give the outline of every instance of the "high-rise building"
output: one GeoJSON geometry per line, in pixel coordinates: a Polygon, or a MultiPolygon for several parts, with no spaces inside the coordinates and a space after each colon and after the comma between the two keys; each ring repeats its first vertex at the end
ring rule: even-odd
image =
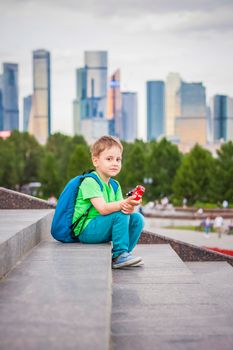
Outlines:
{"type": "Polygon", "coordinates": [[[1,126],[1,130],[10,130],[19,129],[19,118],[18,95],[18,64],[8,63],[3,63],[3,72],[1,80],[1,88],[2,110],[2,117],[0,122],[1,126]]]}
{"type": "Polygon", "coordinates": [[[167,136],[171,136],[175,135],[175,119],[179,114],[179,107],[177,104],[177,100],[176,96],[181,84],[181,78],[179,74],[177,73],[169,73],[166,80],[165,95],[165,110],[166,116],[165,129],[165,133],[167,136]]]}
{"type": "Polygon", "coordinates": [[[163,134],[164,134],[165,130],[165,89],[163,81],[148,81],[146,85],[147,87],[147,139],[149,140],[156,139],[163,134]]]}
{"type": "Polygon", "coordinates": [[[198,143],[204,145],[207,140],[207,112],[206,99],[205,88],[202,83],[191,83],[181,82],[180,88],[176,94],[177,102],[177,106],[179,106],[179,113],[176,117],[175,122],[175,133],[179,138],[181,143],[198,143]]]}
{"type": "Polygon", "coordinates": [[[44,144],[51,132],[51,89],[50,76],[51,72],[50,65],[50,53],[45,50],[37,50],[33,52],[33,88],[32,107],[32,111],[31,116],[29,122],[29,132],[35,136],[38,141],[42,144],[44,144]]]}
{"type": "Polygon", "coordinates": [[[26,96],[23,100],[23,131],[28,131],[29,127],[29,122],[32,109],[32,95],[28,95],[30,96],[26,96]]]}
{"type": "Polygon", "coordinates": [[[109,119],[110,123],[109,122],[110,128],[110,134],[122,138],[123,133],[122,118],[122,98],[120,88],[120,70],[118,69],[110,78],[108,96],[108,109],[107,118],[109,119]]]}
{"type": "Polygon", "coordinates": [[[211,106],[211,111],[213,127],[213,137],[214,141],[218,141],[222,139],[225,141],[233,140],[233,98],[231,98],[225,95],[215,95],[213,98],[211,106]]]}
{"type": "MultiPolygon", "coordinates": [[[[100,136],[106,134],[106,125],[109,125],[109,120],[107,120],[107,51],[86,51],[84,55],[84,67],[76,70],[76,98],[73,102],[74,130],[75,134],[81,134],[88,140],[94,140],[97,134],[101,133],[100,136]],[[96,131],[99,124],[99,132],[96,131]]],[[[109,133],[109,126],[107,129],[107,133],[109,133]]]]}
{"type": "Polygon", "coordinates": [[[2,88],[3,90],[2,78],[3,78],[1,74],[0,77],[0,131],[3,130],[3,95],[2,88]]]}
{"type": "Polygon", "coordinates": [[[123,92],[122,95],[122,122],[123,130],[121,139],[122,139],[129,142],[133,142],[137,137],[137,124],[138,126],[137,117],[138,113],[137,100],[137,93],[133,92],[123,92]]]}

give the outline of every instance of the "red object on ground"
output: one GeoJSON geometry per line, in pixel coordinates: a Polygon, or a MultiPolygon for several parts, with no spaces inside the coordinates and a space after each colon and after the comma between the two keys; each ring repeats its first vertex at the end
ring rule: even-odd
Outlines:
{"type": "Polygon", "coordinates": [[[233,256],[233,250],[229,250],[215,247],[204,247],[207,249],[211,250],[227,255],[233,256]]]}
{"type": "Polygon", "coordinates": [[[141,185],[137,185],[139,186],[136,186],[136,188],[126,194],[127,196],[131,196],[136,195],[135,200],[140,200],[142,197],[145,191],[145,187],[141,185]]]}

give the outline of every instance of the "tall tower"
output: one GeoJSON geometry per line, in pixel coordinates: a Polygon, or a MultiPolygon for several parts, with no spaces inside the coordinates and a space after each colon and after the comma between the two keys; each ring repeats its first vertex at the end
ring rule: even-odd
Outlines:
{"type": "Polygon", "coordinates": [[[179,138],[182,143],[198,143],[203,145],[206,144],[207,138],[207,114],[206,97],[205,88],[202,83],[190,83],[182,82],[179,90],[177,93],[177,103],[179,106],[180,111],[175,120],[175,133],[179,138]]]}
{"type": "Polygon", "coordinates": [[[107,112],[107,64],[108,66],[107,57],[107,51],[86,51],[84,54],[85,66],[87,77],[87,98],[91,100],[91,117],[102,117],[106,118],[107,112]]]}
{"type": "Polygon", "coordinates": [[[165,105],[166,117],[165,132],[167,136],[173,136],[175,133],[175,118],[180,114],[179,111],[179,105],[177,105],[177,102],[176,95],[179,90],[181,83],[181,78],[179,74],[177,73],[169,73],[166,80],[166,86],[165,93],[166,97],[165,99],[166,103],[165,105]]]}
{"type": "Polygon", "coordinates": [[[148,81],[147,84],[147,140],[157,139],[160,135],[164,134],[165,128],[165,89],[163,81],[148,81]]]}
{"type": "Polygon", "coordinates": [[[213,135],[214,141],[219,141],[217,140],[224,139],[225,142],[226,141],[233,140],[233,98],[231,98],[225,95],[215,95],[213,99],[213,102],[211,107],[211,111],[213,123],[213,135]]]}
{"type": "Polygon", "coordinates": [[[137,119],[138,114],[137,99],[137,93],[133,92],[123,92],[122,95],[122,127],[123,125],[122,139],[129,142],[133,142],[137,137],[137,124],[138,126],[137,119]]]}
{"type": "Polygon", "coordinates": [[[2,116],[2,122],[0,122],[2,130],[8,130],[19,129],[19,118],[18,95],[18,64],[8,63],[3,63],[3,74],[1,80],[1,84],[2,116]]]}
{"type": "Polygon", "coordinates": [[[50,53],[45,50],[37,50],[33,52],[33,88],[32,107],[32,111],[29,122],[29,132],[35,136],[38,141],[42,144],[44,144],[51,132],[51,95],[50,72],[50,53]]]}
{"type": "Polygon", "coordinates": [[[84,68],[79,68],[76,72],[76,98],[73,102],[74,130],[75,134],[79,134],[83,135],[88,143],[92,143],[101,136],[109,134],[109,121],[107,118],[107,51],[86,51],[84,54],[84,68]]]}
{"type": "Polygon", "coordinates": [[[108,109],[107,118],[109,119],[110,125],[110,134],[122,138],[123,129],[122,122],[122,97],[120,89],[120,70],[118,69],[110,78],[109,88],[108,95],[108,109]]]}

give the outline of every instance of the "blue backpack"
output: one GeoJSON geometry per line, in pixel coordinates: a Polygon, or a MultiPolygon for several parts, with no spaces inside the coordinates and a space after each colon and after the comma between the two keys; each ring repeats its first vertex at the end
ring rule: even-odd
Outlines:
{"type": "MultiPolygon", "coordinates": [[[[59,241],[64,242],[74,242],[78,240],[77,236],[75,236],[74,230],[80,221],[80,220],[84,218],[82,226],[80,230],[80,233],[84,223],[92,206],[92,203],[84,214],[73,223],[72,222],[76,200],[78,193],[79,188],[82,182],[85,178],[90,177],[96,180],[100,187],[103,192],[103,186],[97,175],[91,172],[89,173],[77,176],[69,181],[65,187],[59,198],[58,202],[56,206],[55,212],[52,223],[51,229],[51,233],[54,238],[59,241]]],[[[118,187],[118,183],[111,178],[110,183],[116,194],[118,187]]]]}

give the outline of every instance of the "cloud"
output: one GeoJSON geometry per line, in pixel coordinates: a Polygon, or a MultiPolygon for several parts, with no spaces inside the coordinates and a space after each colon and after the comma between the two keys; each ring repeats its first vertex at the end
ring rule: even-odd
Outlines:
{"type": "Polygon", "coordinates": [[[54,10],[57,7],[61,7],[71,11],[84,12],[97,16],[108,16],[112,17],[120,15],[121,16],[134,17],[135,15],[142,16],[146,14],[161,14],[183,12],[188,12],[192,11],[197,12],[204,12],[215,11],[224,7],[228,7],[229,9],[233,9],[233,5],[232,0],[194,0],[190,1],[184,0],[120,0],[84,0],[56,0],[56,2],[53,0],[9,0],[6,2],[1,4],[0,7],[6,8],[10,6],[32,6],[40,4],[44,4],[46,6],[53,6],[54,10]]]}

